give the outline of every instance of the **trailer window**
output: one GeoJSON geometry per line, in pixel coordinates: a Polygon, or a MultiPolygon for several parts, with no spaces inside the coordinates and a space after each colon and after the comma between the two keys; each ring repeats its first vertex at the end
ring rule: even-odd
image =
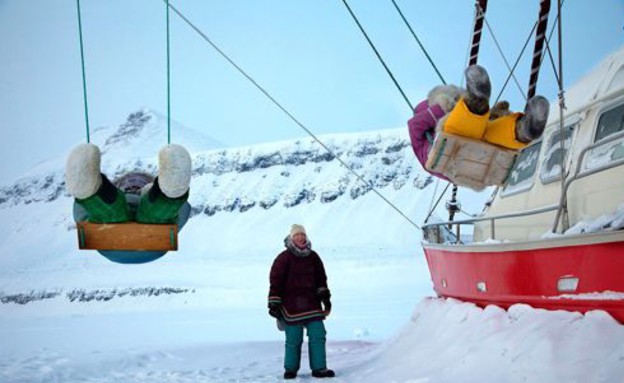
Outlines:
{"type": "Polygon", "coordinates": [[[541,140],[527,147],[521,151],[511,171],[502,194],[503,196],[517,193],[529,189],[534,183],[534,175],[536,171],[542,141],[541,140]]]}

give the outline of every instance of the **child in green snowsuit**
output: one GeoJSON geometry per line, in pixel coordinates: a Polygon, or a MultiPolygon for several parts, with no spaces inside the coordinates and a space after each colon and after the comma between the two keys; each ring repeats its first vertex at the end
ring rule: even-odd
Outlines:
{"type": "MultiPolygon", "coordinates": [[[[177,223],[179,228],[183,226],[190,214],[190,206],[187,202],[188,199],[192,165],[189,153],[181,145],[167,145],[159,151],[159,175],[154,179],[145,173],[130,173],[119,179],[116,187],[100,170],[100,149],[94,144],[82,144],[73,149],[68,158],[65,171],[67,191],[75,198],[74,218],[77,222],[86,221],[97,223],[115,223],[131,221],[154,224],[177,223]]],[[[143,251],[139,252],[117,251],[99,251],[111,261],[126,263],[141,263],[153,260],[165,254],[165,252],[143,251]]]]}

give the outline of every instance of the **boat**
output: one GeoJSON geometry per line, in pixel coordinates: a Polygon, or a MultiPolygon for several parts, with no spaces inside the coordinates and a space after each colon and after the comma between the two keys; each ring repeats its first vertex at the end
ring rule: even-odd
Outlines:
{"type": "Polygon", "coordinates": [[[552,102],[548,123],[542,138],[521,150],[504,185],[495,189],[481,214],[471,219],[429,223],[423,225],[423,246],[435,292],[438,296],[472,302],[481,307],[495,305],[505,308],[522,302],[536,308],[585,312],[602,309],[624,325],[624,191],[624,47],[607,57],[592,71],[565,92],[565,109],[552,102]]]}

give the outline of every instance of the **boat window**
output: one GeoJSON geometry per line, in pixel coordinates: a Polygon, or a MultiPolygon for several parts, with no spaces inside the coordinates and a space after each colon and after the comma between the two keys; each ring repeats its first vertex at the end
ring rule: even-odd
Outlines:
{"type": "Polygon", "coordinates": [[[624,104],[623,104],[616,107],[605,112],[600,116],[594,142],[597,142],[611,135],[621,131],[624,129],[624,104]]]}
{"type": "Polygon", "coordinates": [[[567,159],[572,139],[572,133],[577,124],[575,124],[564,127],[563,132],[557,128],[550,136],[547,142],[547,147],[540,171],[540,179],[544,184],[559,180],[561,176],[561,163],[566,161],[567,159]],[[563,149],[561,140],[563,135],[563,149]]]}
{"type": "Polygon", "coordinates": [[[536,171],[542,141],[541,140],[525,148],[521,151],[511,171],[504,189],[501,195],[505,196],[518,193],[529,189],[534,183],[534,175],[536,171]]]}
{"type": "MultiPolygon", "coordinates": [[[[591,150],[585,158],[583,170],[590,170],[605,166],[620,160],[624,160],[624,137],[622,137],[598,146],[591,150]]],[[[600,116],[597,127],[594,142],[598,143],[602,140],[607,138],[615,134],[624,134],[624,103],[605,112],[600,116]]]]}

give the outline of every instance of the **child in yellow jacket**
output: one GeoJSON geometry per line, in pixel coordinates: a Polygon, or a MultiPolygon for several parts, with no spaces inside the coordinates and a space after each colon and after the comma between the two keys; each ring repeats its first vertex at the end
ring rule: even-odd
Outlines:
{"type": "Polygon", "coordinates": [[[542,96],[536,96],[528,100],[524,113],[506,111],[496,118],[490,115],[489,101],[491,90],[491,86],[488,74],[482,66],[472,65],[465,70],[466,81],[466,93],[454,106],[447,115],[441,126],[442,130],[446,133],[482,140],[503,147],[511,149],[521,149],[537,138],[541,137],[547,121],[549,110],[549,102],[542,96]]]}

